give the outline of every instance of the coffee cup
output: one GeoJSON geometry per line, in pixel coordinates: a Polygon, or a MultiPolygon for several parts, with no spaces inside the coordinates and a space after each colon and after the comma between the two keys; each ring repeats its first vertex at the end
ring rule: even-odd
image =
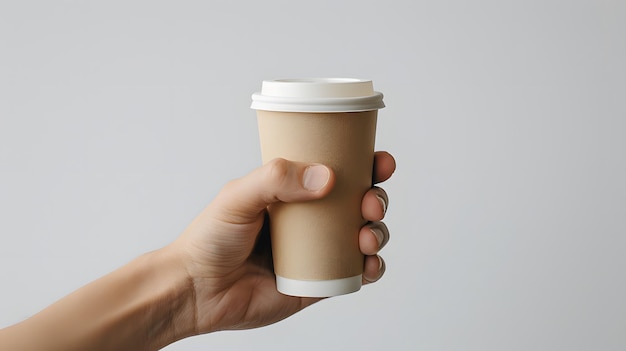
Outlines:
{"type": "Polygon", "coordinates": [[[287,295],[313,297],[329,297],[357,291],[361,288],[364,258],[359,248],[359,231],[366,222],[361,213],[361,203],[364,195],[372,186],[372,176],[377,117],[377,111],[384,106],[382,93],[374,91],[372,80],[338,78],[315,78],[311,79],[287,79],[263,81],[261,91],[252,95],[252,109],[256,109],[263,164],[277,158],[302,162],[321,163],[331,168],[335,175],[335,184],[330,194],[319,200],[296,203],[276,203],[268,207],[274,268],[278,291],[287,295]]]}

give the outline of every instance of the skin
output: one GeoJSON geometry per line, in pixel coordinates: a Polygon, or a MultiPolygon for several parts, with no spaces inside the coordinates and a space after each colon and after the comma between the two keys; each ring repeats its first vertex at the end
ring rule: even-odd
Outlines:
{"type": "MultiPolygon", "coordinates": [[[[254,328],[277,322],[322,299],[285,296],[276,290],[267,243],[266,208],[270,203],[308,201],[325,197],[332,189],[335,180],[332,171],[324,166],[277,159],[226,185],[208,207],[204,209],[176,240],[167,246],[139,257],[115,271],[81,288],[28,319],[0,331],[0,350],[156,350],[185,337],[217,331],[254,328]]],[[[382,222],[388,203],[387,194],[380,188],[374,187],[365,194],[362,203],[362,216],[370,222],[362,228],[359,234],[360,249],[365,254],[363,284],[377,281],[385,271],[384,261],[377,254],[389,239],[388,230],[382,222]]],[[[387,180],[395,170],[395,160],[388,152],[376,152],[373,184],[387,180]]]]}

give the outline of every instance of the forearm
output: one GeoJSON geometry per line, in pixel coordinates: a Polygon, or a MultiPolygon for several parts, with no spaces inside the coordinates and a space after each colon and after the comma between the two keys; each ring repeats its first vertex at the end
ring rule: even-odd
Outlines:
{"type": "Polygon", "coordinates": [[[25,350],[154,350],[194,333],[195,305],[192,299],[188,278],[176,256],[165,248],[139,257],[123,267],[89,284],[60,300],[34,316],[16,325],[0,331],[0,349],[25,350]]]}

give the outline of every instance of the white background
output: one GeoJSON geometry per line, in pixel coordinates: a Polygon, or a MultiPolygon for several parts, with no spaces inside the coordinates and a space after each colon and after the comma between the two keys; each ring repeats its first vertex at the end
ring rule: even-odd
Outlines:
{"type": "Polygon", "coordinates": [[[174,239],[227,181],[245,174],[260,164],[255,115],[248,104],[263,79],[324,76],[369,78],[384,95],[388,107],[380,111],[377,148],[391,151],[397,157],[398,171],[384,186],[392,199],[386,221],[393,237],[382,253],[388,263],[385,278],[358,293],[327,300],[275,325],[251,331],[223,332],[191,338],[169,346],[166,350],[357,350],[625,350],[626,344],[626,5],[624,1],[282,1],[100,1],[1,1],[0,15],[0,327],[16,323],[86,283],[126,263],[138,254],[161,247],[174,239]]]}

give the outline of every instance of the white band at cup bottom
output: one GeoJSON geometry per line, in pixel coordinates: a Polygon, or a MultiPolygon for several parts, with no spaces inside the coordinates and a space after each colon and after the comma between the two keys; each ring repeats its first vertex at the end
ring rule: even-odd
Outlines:
{"type": "Polygon", "coordinates": [[[305,297],[329,297],[351,293],[360,290],[362,283],[362,275],[357,276],[331,280],[297,280],[276,276],[277,290],[286,295],[305,297]]]}

